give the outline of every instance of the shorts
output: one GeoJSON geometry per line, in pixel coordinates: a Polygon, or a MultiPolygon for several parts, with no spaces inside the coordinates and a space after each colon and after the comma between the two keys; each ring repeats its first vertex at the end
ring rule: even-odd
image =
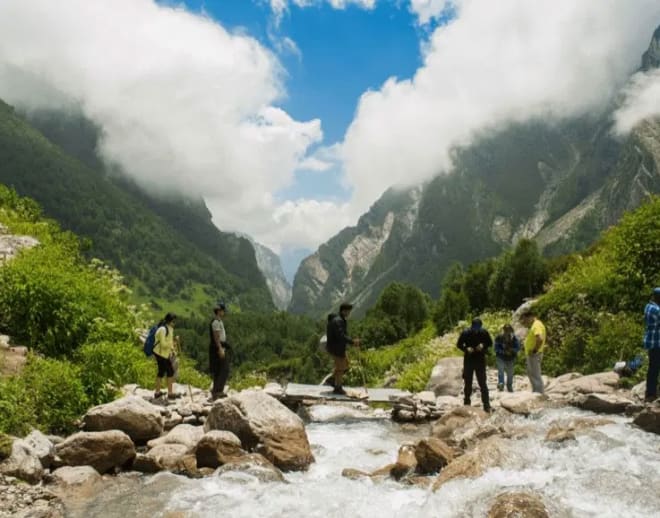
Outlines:
{"type": "Polygon", "coordinates": [[[165,358],[154,353],[156,359],[158,371],[157,376],[158,378],[162,378],[166,376],[169,377],[174,377],[174,371],[173,366],[169,358],[165,358]]]}

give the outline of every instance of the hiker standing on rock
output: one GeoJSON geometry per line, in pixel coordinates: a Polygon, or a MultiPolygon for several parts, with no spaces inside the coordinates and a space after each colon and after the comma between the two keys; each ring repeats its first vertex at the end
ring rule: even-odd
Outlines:
{"type": "Polygon", "coordinates": [[[222,318],[223,318],[226,312],[226,307],[224,303],[219,303],[214,309],[214,317],[209,326],[210,334],[209,357],[210,371],[213,377],[213,385],[211,395],[213,400],[220,398],[225,397],[224,388],[229,376],[229,359],[227,350],[230,346],[227,342],[226,334],[222,318]]]}
{"type": "Polygon", "coordinates": [[[456,346],[464,353],[463,375],[464,381],[464,404],[468,406],[471,405],[471,400],[473,376],[475,373],[479,385],[484,412],[490,412],[490,407],[489,394],[487,385],[486,366],[486,355],[488,348],[492,346],[493,342],[491,337],[487,330],[483,328],[482,322],[478,317],[472,320],[471,327],[463,331],[460,335],[456,346]]]}
{"type": "Polygon", "coordinates": [[[352,345],[359,346],[360,340],[356,338],[351,338],[348,334],[348,326],[347,322],[353,306],[348,303],[341,303],[338,315],[331,316],[328,321],[327,328],[327,349],[329,354],[333,357],[334,365],[334,394],[347,395],[342,385],[343,381],[343,377],[349,366],[346,350],[348,345],[352,345]]]}
{"type": "Polygon", "coordinates": [[[644,346],[648,353],[649,361],[646,384],[645,399],[646,402],[654,401],[657,397],[657,393],[658,377],[660,373],[660,287],[655,287],[652,292],[651,299],[645,307],[644,315],[645,323],[644,346]]]}
{"type": "Polygon", "coordinates": [[[515,360],[520,349],[520,343],[514,332],[513,327],[509,324],[505,324],[502,329],[502,334],[498,335],[495,339],[494,347],[496,356],[496,361],[498,372],[498,383],[497,387],[498,391],[502,391],[504,387],[504,375],[506,371],[506,386],[508,392],[513,392],[513,380],[515,360]]]}
{"type": "Polygon", "coordinates": [[[544,394],[544,385],[541,370],[541,365],[546,342],[546,330],[545,326],[536,316],[532,309],[528,309],[521,315],[520,319],[522,324],[529,329],[524,344],[526,359],[527,374],[531,384],[533,392],[544,394]]]}
{"type": "Polygon", "coordinates": [[[153,351],[157,364],[158,371],[155,386],[154,398],[157,399],[162,396],[161,387],[161,378],[167,377],[167,381],[168,399],[174,399],[179,396],[173,392],[173,385],[175,373],[174,363],[176,353],[174,344],[178,344],[178,337],[174,338],[174,326],[176,319],[176,315],[172,313],[167,313],[164,318],[159,324],[155,336],[155,345],[153,351]]]}

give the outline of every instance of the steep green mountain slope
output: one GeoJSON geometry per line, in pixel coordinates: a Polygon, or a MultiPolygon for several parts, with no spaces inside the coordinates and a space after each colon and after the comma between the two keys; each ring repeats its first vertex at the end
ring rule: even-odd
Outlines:
{"type": "MultiPolygon", "coordinates": [[[[360,220],[357,226],[342,231],[301,264],[294,281],[291,311],[320,315],[343,299],[353,300],[362,307],[373,302],[382,286],[394,280],[409,282],[434,295],[438,294],[441,278],[454,261],[468,264],[497,254],[523,237],[535,238],[549,255],[566,253],[592,244],[602,230],[616,222],[624,212],[638,206],[650,193],[660,192],[660,123],[654,119],[640,124],[623,143],[611,136],[613,106],[598,115],[551,124],[541,121],[517,124],[480,136],[466,148],[456,150],[454,171],[448,175],[440,175],[425,185],[407,193],[409,200],[404,209],[386,193],[360,220]],[[400,221],[402,212],[406,214],[406,226],[391,226],[390,221],[400,221]]],[[[644,54],[643,69],[660,62],[660,30],[656,32],[648,51],[644,54]]]]}
{"type": "Polygon", "coordinates": [[[205,205],[175,200],[154,201],[146,198],[139,189],[127,181],[103,173],[93,151],[93,131],[74,120],[63,119],[52,121],[46,132],[77,158],[67,153],[30,125],[9,106],[0,101],[0,182],[13,187],[21,194],[34,198],[41,204],[46,214],[59,222],[64,228],[90,240],[87,255],[101,258],[124,273],[142,300],[157,300],[162,304],[198,311],[220,297],[246,308],[260,309],[273,308],[264,278],[257,267],[254,250],[248,240],[220,232],[212,223],[205,205]]]}

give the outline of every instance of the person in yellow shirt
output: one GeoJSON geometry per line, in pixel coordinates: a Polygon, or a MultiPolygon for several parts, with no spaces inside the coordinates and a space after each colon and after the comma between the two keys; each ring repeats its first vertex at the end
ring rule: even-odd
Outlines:
{"type": "Polygon", "coordinates": [[[526,356],[526,364],[527,374],[532,387],[532,391],[543,394],[544,390],[544,385],[541,372],[541,365],[546,342],[546,329],[544,324],[538,319],[533,310],[529,309],[524,312],[520,317],[521,323],[529,329],[524,343],[524,347],[526,356]]]}
{"type": "Polygon", "coordinates": [[[178,337],[174,337],[174,325],[177,317],[172,313],[167,313],[159,325],[155,335],[155,345],[153,350],[156,360],[158,369],[156,378],[154,398],[157,399],[162,396],[161,387],[161,379],[167,376],[168,399],[174,399],[179,396],[173,392],[173,387],[174,377],[175,375],[173,363],[173,359],[176,354],[176,348],[178,344],[178,337]]]}

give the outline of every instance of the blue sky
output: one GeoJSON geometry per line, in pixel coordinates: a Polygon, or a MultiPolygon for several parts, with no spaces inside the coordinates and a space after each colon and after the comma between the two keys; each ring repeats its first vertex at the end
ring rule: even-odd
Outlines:
{"type": "MultiPolygon", "coordinates": [[[[352,119],[361,94],[368,90],[378,89],[387,78],[394,76],[401,78],[411,77],[421,63],[420,42],[421,31],[407,5],[402,2],[379,2],[372,10],[349,4],[345,9],[336,9],[324,2],[304,9],[292,4],[277,24],[269,3],[265,0],[185,0],[189,9],[196,12],[203,11],[227,28],[249,34],[277,54],[286,71],[286,97],[280,104],[295,120],[321,119],[324,136],[323,145],[330,145],[341,140],[352,119]],[[300,53],[282,48],[280,42],[285,38],[292,39],[300,53]]],[[[296,181],[290,188],[277,194],[280,199],[292,199],[305,198],[345,200],[351,195],[339,182],[339,171],[332,171],[328,174],[296,172],[296,181]]]]}

